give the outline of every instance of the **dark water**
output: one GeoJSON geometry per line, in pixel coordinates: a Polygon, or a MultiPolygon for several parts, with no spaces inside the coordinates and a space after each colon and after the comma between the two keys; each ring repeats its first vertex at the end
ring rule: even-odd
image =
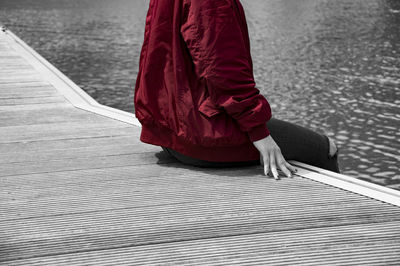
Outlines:
{"type": "MultiPolygon", "coordinates": [[[[257,85],[270,102],[275,116],[326,133],[338,142],[341,152],[340,162],[343,173],[400,190],[400,131],[400,0],[242,0],[247,16],[257,85]]],[[[133,112],[133,89],[138,68],[139,53],[143,38],[144,22],[149,0],[0,0],[0,22],[8,27],[101,103],[128,111],[133,112]]]]}

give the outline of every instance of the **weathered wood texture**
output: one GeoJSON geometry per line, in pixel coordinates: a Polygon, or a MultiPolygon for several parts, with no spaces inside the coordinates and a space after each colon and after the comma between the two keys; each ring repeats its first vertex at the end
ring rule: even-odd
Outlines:
{"type": "Polygon", "coordinates": [[[0,33],[0,265],[315,265],[400,265],[400,208],[297,176],[292,179],[277,181],[262,177],[260,167],[236,169],[203,169],[182,166],[162,152],[160,148],[139,143],[139,128],[75,108],[53,87],[7,44],[6,38],[0,33]]]}

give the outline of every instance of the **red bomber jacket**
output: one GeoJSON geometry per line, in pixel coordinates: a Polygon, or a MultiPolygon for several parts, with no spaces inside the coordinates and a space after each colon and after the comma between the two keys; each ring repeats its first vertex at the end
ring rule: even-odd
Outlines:
{"type": "Polygon", "coordinates": [[[239,0],[150,0],[146,21],[144,39],[140,56],[139,71],[135,88],[135,115],[142,124],[141,141],[147,143],[170,148],[188,156],[209,161],[239,161],[258,160],[259,153],[252,143],[270,135],[265,123],[271,118],[270,105],[255,86],[247,25],[243,8],[239,0]]]}

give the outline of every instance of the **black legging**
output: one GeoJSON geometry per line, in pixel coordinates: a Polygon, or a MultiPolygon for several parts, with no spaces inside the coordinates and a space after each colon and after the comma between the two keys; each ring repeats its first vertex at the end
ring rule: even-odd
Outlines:
{"type": "MultiPolygon", "coordinates": [[[[282,154],[286,160],[294,160],[332,171],[339,173],[338,160],[338,153],[337,152],[331,157],[329,153],[329,140],[327,136],[319,134],[309,129],[284,121],[272,118],[267,124],[269,130],[273,138],[282,151],[282,154]]],[[[161,147],[168,153],[182,163],[200,167],[235,167],[255,165],[260,164],[259,160],[254,161],[232,162],[213,162],[201,160],[187,156],[169,148],[161,147]]]]}

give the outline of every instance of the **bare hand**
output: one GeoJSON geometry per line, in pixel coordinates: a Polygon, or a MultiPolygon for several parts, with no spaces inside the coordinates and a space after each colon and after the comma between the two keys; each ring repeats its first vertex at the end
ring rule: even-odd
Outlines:
{"type": "Polygon", "coordinates": [[[253,142],[254,146],[259,150],[260,154],[260,161],[264,168],[264,172],[267,176],[271,170],[271,172],[275,179],[280,179],[278,174],[277,169],[278,168],[288,177],[292,177],[292,173],[297,172],[297,170],[285,160],[282,154],[280,149],[276,143],[270,135],[263,139],[253,142]]]}

